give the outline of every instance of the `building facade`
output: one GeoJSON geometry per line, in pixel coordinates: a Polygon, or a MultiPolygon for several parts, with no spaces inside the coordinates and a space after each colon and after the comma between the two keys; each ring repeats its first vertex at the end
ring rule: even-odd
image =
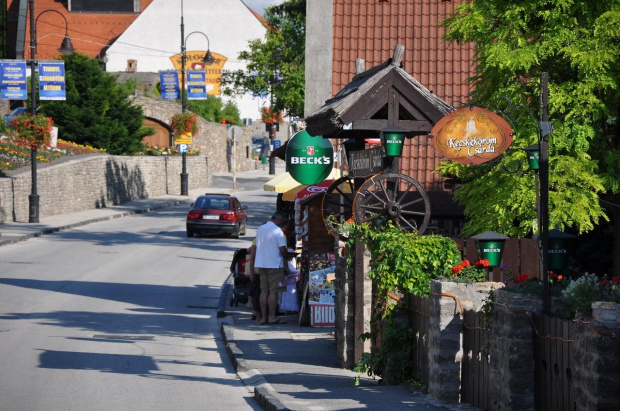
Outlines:
{"type": "MultiPolygon", "coordinates": [[[[36,59],[41,60],[52,60],[60,56],[58,49],[65,35],[69,36],[76,51],[99,60],[106,71],[120,73],[156,73],[167,70],[180,70],[182,41],[186,43],[187,69],[205,69],[210,95],[220,96],[219,81],[221,70],[245,70],[246,63],[237,60],[238,53],[247,48],[248,41],[264,37],[266,29],[261,18],[240,0],[120,0],[116,1],[78,0],[65,1],[49,0],[34,0],[36,39],[36,59]],[[201,66],[197,56],[205,54],[208,49],[216,59],[212,66],[201,66]],[[184,28],[183,40],[180,32],[182,24],[184,28]]],[[[31,59],[29,0],[6,0],[6,10],[7,58],[31,59]]],[[[269,100],[246,96],[233,98],[240,110],[242,118],[259,119],[260,115],[259,108],[269,100]]],[[[230,99],[222,96],[224,102],[230,99]]]]}

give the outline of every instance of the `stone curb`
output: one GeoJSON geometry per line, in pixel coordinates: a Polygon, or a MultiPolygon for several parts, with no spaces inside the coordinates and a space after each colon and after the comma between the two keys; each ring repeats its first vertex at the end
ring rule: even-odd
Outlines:
{"type": "Polygon", "coordinates": [[[289,409],[282,404],[276,397],[278,393],[267,381],[259,371],[255,369],[249,369],[244,358],[244,354],[239,348],[234,341],[234,327],[227,323],[221,323],[220,329],[225,346],[230,359],[239,377],[245,386],[254,388],[254,396],[256,400],[263,409],[267,411],[288,411],[289,409]]]}

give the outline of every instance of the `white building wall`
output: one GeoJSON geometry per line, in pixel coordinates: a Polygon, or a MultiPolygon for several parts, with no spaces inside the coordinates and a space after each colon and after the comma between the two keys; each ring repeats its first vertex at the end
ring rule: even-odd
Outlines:
{"type": "MultiPolygon", "coordinates": [[[[155,0],[113,44],[107,51],[106,71],[111,72],[127,71],[128,60],[137,60],[137,72],[156,72],[175,69],[170,57],[181,52],[181,11],[183,5],[184,34],[187,39],[186,46],[186,53],[207,49],[207,39],[201,34],[197,33],[187,37],[193,32],[203,32],[208,38],[211,52],[225,56],[227,60],[223,67],[224,70],[245,70],[246,64],[238,59],[239,52],[248,49],[248,41],[264,37],[266,29],[241,0],[155,0]]],[[[260,119],[259,107],[265,100],[258,100],[248,96],[234,98],[243,118],[260,119]]],[[[220,96],[227,102],[226,96],[220,96]]]]}

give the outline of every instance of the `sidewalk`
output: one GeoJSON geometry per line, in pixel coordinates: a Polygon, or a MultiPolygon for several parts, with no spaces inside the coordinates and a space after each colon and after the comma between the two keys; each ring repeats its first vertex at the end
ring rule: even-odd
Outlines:
{"type": "MultiPolygon", "coordinates": [[[[232,277],[222,287],[218,314],[222,335],[227,350],[240,378],[249,389],[254,391],[256,400],[265,410],[350,410],[354,409],[389,410],[411,409],[416,410],[464,410],[473,408],[456,405],[452,406],[442,405],[418,392],[412,392],[403,386],[379,386],[376,380],[338,367],[333,328],[298,327],[297,314],[286,315],[281,317],[287,324],[262,326],[251,320],[251,313],[243,307],[230,307],[229,303],[232,290],[232,277]],[[356,376],[360,376],[360,385],[354,386],[356,376]]],[[[88,224],[150,211],[180,204],[191,204],[198,195],[208,192],[232,192],[237,190],[214,187],[206,187],[189,191],[189,196],[172,195],[132,202],[117,206],[43,218],[37,224],[25,223],[12,223],[0,224],[0,246],[14,243],[47,234],[88,224]]],[[[275,176],[262,169],[237,173],[236,178],[253,179],[266,182],[275,176]]],[[[284,173],[284,165],[278,163],[275,175],[284,173]]],[[[231,173],[220,173],[213,176],[231,176],[231,173]]]]}
{"type": "MultiPolygon", "coordinates": [[[[260,325],[251,319],[251,313],[240,305],[239,307],[220,306],[221,330],[230,358],[244,384],[254,391],[254,397],[265,410],[297,410],[302,411],[328,410],[355,410],[359,409],[376,410],[474,410],[475,408],[462,405],[443,405],[420,392],[414,392],[403,386],[381,386],[375,379],[338,367],[333,328],[299,327],[296,314],[280,316],[287,324],[271,325],[260,325]],[[359,376],[361,381],[357,387],[354,379],[359,376]]],[[[230,301],[230,295],[224,301],[230,301]]]]}

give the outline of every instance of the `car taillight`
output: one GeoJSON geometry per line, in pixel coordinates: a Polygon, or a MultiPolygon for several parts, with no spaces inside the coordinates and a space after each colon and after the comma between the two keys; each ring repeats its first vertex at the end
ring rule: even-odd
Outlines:
{"type": "Polygon", "coordinates": [[[220,215],[220,219],[225,221],[229,221],[233,222],[237,221],[237,218],[235,214],[231,212],[229,213],[225,213],[220,215]]]}
{"type": "Polygon", "coordinates": [[[202,218],[202,213],[201,213],[197,211],[190,211],[188,214],[187,219],[192,220],[197,220],[202,218]]]}

